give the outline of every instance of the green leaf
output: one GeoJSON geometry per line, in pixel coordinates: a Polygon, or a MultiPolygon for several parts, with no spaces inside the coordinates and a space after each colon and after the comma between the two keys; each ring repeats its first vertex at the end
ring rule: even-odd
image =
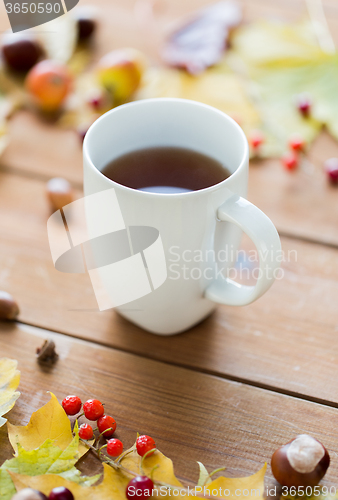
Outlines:
{"type": "Polygon", "coordinates": [[[260,113],[262,121],[261,128],[265,131],[267,140],[262,149],[262,156],[280,155],[284,151],[291,135],[300,135],[309,143],[313,141],[324,124],[334,136],[338,139],[338,95],[336,91],[338,84],[338,54],[326,54],[320,49],[311,25],[307,23],[286,24],[266,21],[256,23],[238,30],[233,40],[234,49],[228,62],[235,71],[240,71],[247,80],[247,88],[260,113]],[[296,104],[297,96],[303,93],[308,94],[313,104],[310,118],[305,118],[298,112],[296,104]]]}
{"type": "Polygon", "coordinates": [[[0,469],[0,496],[1,500],[10,500],[16,491],[9,473],[10,472],[31,476],[38,476],[46,474],[55,474],[60,475],[66,479],[85,485],[89,486],[94,483],[99,479],[100,475],[91,478],[85,477],[81,477],[81,473],[74,466],[80,457],[79,452],[79,445],[78,426],[76,421],[74,430],[75,435],[68,447],[64,450],[55,445],[53,440],[48,439],[38,448],[27,452],[19,443],[17,449],[17,456],[4,462],[0,469]]]}

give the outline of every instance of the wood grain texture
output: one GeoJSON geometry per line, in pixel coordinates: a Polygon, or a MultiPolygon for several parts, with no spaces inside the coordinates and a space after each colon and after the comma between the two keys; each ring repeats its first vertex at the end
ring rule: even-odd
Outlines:
{"type": "MultiPolygon", "coordinates": [[[[16,424],[28,422],[31,413],[50,400],[46,391],[53,391],[60,401],[66,394],[76,393],[84,400],[89,397],[96,397],[105,402],[107,413],[113,415],[118,425],[116,435],[128,446],[134,442],[136,431],[153,436],[159,449],[173,459],[178,476],[185,481],[196,481],[198,476],[197,460],[202,461],[210,469],[223,465],[227,467],[227,475],[232,477],[248,475],[260,469],[277,447],[300,433],[309,433],[324,443],[332,456],[332,463],[326,481],[337,483],[338,477],[338,437],[336,431],[338,415],[337,410],[264,390],[224,380],[211,376],[153,361],[38,329],[21,326],[3,325],[0,332],[0,354],[17,359],[21,373],[20,388],[22,395],[8,417],[11,422],[16,424]],[[35,349],[46,336],[54,339],[60,356],[59,362],[49,369],[43,369],[36,364],[35,349]]],[[[6,432],[3,427],[0,431],[0,462],[10,456],[10,448],[6,440],[6,432]]],[[[96,470],[92,458],[86,457],[81,467],[85,473],[93,474],[96,470]]],[[[272,476],[269,468],[267,478],[272,476]]]]}
{"type": "Polygon", "coordinates": [[[315,142],[308,156],[309,163],[302,168],[288,175],[283,168],[279,160],[273,160],[257,163],[251,163],[248,199],[261,208],[272,220],[281,233],[337,246],[338,242],[338,233],[336,229],[338,216],[338,191],[335,186],[330,186],[323,171],[324,161],[328,158],[338,156],[338,144],[327,134],[323,133],[315,142]]]}
{"type": "Polygon", "coordinates": [[[176,337],[164,338],[147,333],[118,316],[113,311],[99,312],[88,275],[63,274],[55,270],[52,263],[47,239],[46,222],[49,213],[44,192],[44,182],[3,173],[0,177],[0,225],[1,229],[0,252],[0,289],[7,290],[15,296],[21,307],[20,319],[27,323],[62,332],[149,357],[252,383],[306,396],[338,405],[338,388],[335,382],[338,375],[337,355],[338,312],[335,298],[338,294],[338,270],[336,265],[338,254],[336,249],[286,238],[281,239],[285,255],[290,261],[283,264],[284,278],[276,282],[266,295],[252,305],[242,308],[220,306],[215,314],[193,329],[176,337]]]}
{"type": "MultiPolygon", "coordinates": [[[[314,165],[313,172],[299,171],[289,176],[277,160],[251,165],[249,199],[270,216],[278,229],[284,234],[338,245],[338,234],[336,227],[338,208],[337,190],[328,186],[322,168],[324,160],[331,156],[338,156],[338,145],[324,133],[312,147],[309,158],[314,165]]],[[[72,130],[63,130],[47,123],[27,112],[19,112],[12,120],[10,126],[11,141],[1,160],[2,165],[16,171],[25,171],[45,179],[56,176],[64,176],[80,187],[82,181],[82,159],[81,144],[76,132],[72,130]]],[[[146,53],[151,61],[158,61],[158,50],[166,33],[181,17],[209,3],[210,0],[187,0],[183,2],[156,1],[154,5],[155,22],[150,29],[142,20],[142,0],[129,0],[122,3],[117,0],[101,0],[97,3],[101,9],[101,19],[94,56],[94,60],[111,49],[123,46],[136,46],[146,53]]],[[[295,20],[306,16],[306,5],[303,0],[287,1],[258,0],[254,2],[247,0],[242,2],[246,21],[263,18],[295,20]]],[[[324,5],[333,37],[338,44],[338,4],[332,0],[327,0],[324,5]]]]}

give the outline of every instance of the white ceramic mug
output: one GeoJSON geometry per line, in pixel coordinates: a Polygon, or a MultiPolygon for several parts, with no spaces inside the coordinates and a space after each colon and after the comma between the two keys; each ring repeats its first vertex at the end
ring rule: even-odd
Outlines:
{"type": "Polygon", "coordinates": [[[191,327],[205,318],[215,309],[217,303],[239,306],[249,304],[265,293],[273,283],[278,269],[281,246],[278,234],[270,219],[256,207],[246,200],[248,177],[248,145],[245,135],[237,123],[228,116],[216,109],[190,100],[161,98],[134,102],[115,108],[98,119],[90,128],[84,140],[84,190],[86,196],[109,189],[114,189],[126,226],[150,226],[158,229],[162,242],[167,263],[168,275],[161,286],[132,302],[116,308],[120,314],[141,327],[154,333],[165,335],[178,333],[191,327]],[[191,149],[209,156],[221,162],[231,173],[230,177],[215,185],[201,190],[175,194],[163,194],[140,191],[118,184],[100,173],[104,166],[113,159],[131,151],[158,146],[171,146],[191,149]],[[222,275],[217,274],[217,258],[219,250],[227,250],[232,257],[239,246],[242,230],[248,235],[256,246],[259,258],[259,276],[254,286],[241,285],[227,278],[225,270],[234,264],[231,257],[222,265],[222,275]]]}

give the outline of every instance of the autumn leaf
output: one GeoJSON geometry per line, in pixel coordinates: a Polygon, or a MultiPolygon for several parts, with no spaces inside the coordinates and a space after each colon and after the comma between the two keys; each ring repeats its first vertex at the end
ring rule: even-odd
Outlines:
{"type": "MultiPolygon", "coordinates": [[[[66,480],[57,475],[49,474],[34,477],[26,476],[15,473],[11,473],[12,479],[18,491],[28,487],[39,490],[48,495],[52,488],[63,486],[69,489],[74,496],[75,500],[112,500],[125,500],[125,491],[130,478],[118,471],[105,464],[104,465],[104,478],[101,484],[97,486],[85,487],[75,483],[66,480]]],[[[255,498],[259,500],[263,499],[264,487],[264,477],[266,469],[266,465],[257,473],[251,476],[243,478],[230,478],[220,477],[210,483],[207,487],[206,495],[227,498],[232,495],[235,496],[241,500],[247,497],[247,491],[251,491],[255,490],[255,498]],[[243,491],[243,496],[238,496],[238,490],[243,491]]],[[[180,495],[175,493],[175,498],[182,500],[188,496],[183,491],[180,495]]],[[[166,496],[163,489],[162,497],[171,496],[168,492],[166,496]]],[[[199,492],[203,491],[200,486],[199,492]]]]}
{"type": "Polygon", "coordinates": [[[271,21],[263,20],[238,28],[234,33],[232,39],[233,51],[239,53],[244,62],[246,63],[249,69],[258,68],[268,68],[271,70],[286,67],[312,64],[313,61],[326,56],[320,48],[310,23],[306,22],[298,23],[284,23],[276,21],[271,21]]]}
{"type": "MultiPolygon", "coordinates": [[[[146,458],[143,463],[143,470],[145,474],[150,476],[150,474],[153,470],[152,476],[153,480],[161,482],[175,486],[182,487],[182,485],[175,475],[172,461],[158,450],[152,455],[146,458]]],[[[124,458],[122,463],[125,468],[136,473],[140,473],[141,458],[135,448],[133,451],[124,458]]]]}
{"type": "MultiPolygon", "coordinates": [[[[51,490],[59,485],[67,488],[73,493],[75,500],[112,500],[125,500],[125,490],[133,474],[145,474],[152,477],[157,484],[157,488],[161,488],[161,496],[167,497],[171,496],[170,491],[163,485],[170,485],[172,490],[176,488],[175,497],[182,500],[187,497],[187,491],[178,491],[184,488],[175,475],[172,461],[157,450],[143,461],[133,445],[127,452],[121,463],[123,470],[104,464],[104,476],[101,484],[90,487],[75,483],[55,474],[47,474],[33,477],[10,471],[11,478],[17,490],[29,487],[39,490],[48,495],[51,490]]],[[[264,477],[266,469],[266,464],[259,472],[249,477],[236,479],[232,478],[220,477],[208,484],[206,494],[212,496],[227,496],[228,489],[232,493],[237,489],[242,489],[244,498],[247,489],[254,490],[258,500],[263,498],[264,477]]],[[[209,475],[206,469],[203,465],[202,470],[207,479],[209,475]]],[[[198,491],[202,490],[202,485],[198,491]]]]}
{"type": "Polygon", "coordinates": [[[233,51],[228,61],[234,71],[240,71],[247,80],[248,91],[252,96],[262,119],[262,128],[267,132],[268,140],[262,151],[264,157],[282,153],[290,136],[296,134],[302,136],[309,144],[316,136],[324,123],[333,135],[338,139],[338,100],[336,90],[338,83],[338,54],[327,54],[320,49],[311,25],[307,23],[288,24],[264,21],[238,29],[233,38],[233,51]],[[307,93],[313,103],[310,118],[304,118],[298,111],[296,105],[297,95],[307,93]]]}
{"type": "Polygon", "coordinates": [[[32,477],[15,473],[10,473],[13,482],[17,491],[28,487],[39,490],[48,496],[51,490],[56,487],[63,486],[69,489],[72,493],[75,500],[125,500],[125,490],[130,478],[121,473],[116,471],[104,463],[104,480],[97,486],[86,487],[76,483],[69,481],[58,475],[50,474],[32,477]]]}
{"type": "Polygon", "coordinates": [[[183,71],[167,68],[151,68],[145,76],[144,83],[136,98],[159,97],[178,97],[199,101],[217,108],[233,117],[240,124],[247,136],[255,129],[261,129],[266,139],[259,152],[262,157],[279,156],[285,152],[290,136],[299,135],[309,144],[314,140],[324,124],[334,137],[338,140],[338,99],[336,90],[338,85],[338,53],[325,53],[319,45],[311,23],[307,22],[291,23],[260,21],[248,25],[244,25],[234,30],[231,39],[231,47],[215,67],[208,69],[198,76],[192,76],[183,71]],[[313,104],[310,117],[304,118],[298,110],[296,104],[298,96],[303,93],[308,94],[313,104]]]}
{"type": "Polygon", "coordinates": [[[261,120],[259,112],[250,100],[245,85],[240,77],[234,73],[224,60],[222,64],[208,70],[197,76],[190,75],[183,71],[167,68],[150,68],[145,75],[142,87],[136,95],[136,99],[141,99],[155,97],[174,97],[195,100],[213,106],[231,116],[237,121],[245,131],[249,131],[260,126],[261,120]]]}
{"type": "Polygon", "coordinates": [[[245,500],[248,496],[248,490],[250,495],[255,497],[256,500],[263,500],[264,496],[264,481],[267,465],[265,464],[260,471],[255,474],[248,477],[238,478],[228,478],[221,476],[214,480],[206,486],[205,490],[207,495],[228,499],[231,497],[235,497],[239,500],[245,500]],[[237,495],[239,490],[242,495],[237,495]]]}
{"type": "Polygon", "coordinates": [[[17,361],[6,358],[1,358],[0,361],[0,427],[5,424],[6,420],[3,416],[5,414],[13,407],[20,394],[18,391],[16,391],[20,381],[20,373],[17,369],[17,361]]]}
{"type": "Polygon", "coordinates": [[[238,3],[222,0],[214,4],[208,6],[194,15],[191,19],[172,34],[165,43],[162,56],[165,62],[171,66],[185,69],[192,74],[197,74],[218,62],[221,58],[226,46],[230,29],[239,24],[242,17],[241,11],[238,3]]]}
{"type": "MultiPolygon", "coordinates": [[[[31,451],[40,447],[48,439],[54,442],[54,445],[64,450],[69,446],[73,439],[70,421],[68,417],[60,404],[54,394],[50,393],[51,397],[50,401],[37,411],[33,413],[29,422],[26,426],[17,426],[7,423],[9,439],[16,455],[18,454],[18,444],[27,451],[31,451]]],[[[79,455],[80,457],[89,450],[80,442],[79,445],[79,455]]]]}
{"type": "MultiPolygon", "coordinates": [[[[184,500],[189,495],[175,475],[172,461],[158,450],[145,459],[138,455],[135,444],[118,460],[109,464],[103,463],[104,473],[102,483],[95,485],[99,476],[83,477],[75,465],[83,451],[79,447],[78,423],[75,424],[73,437],[68,417],[52,392],[49,402],[32,415],[28,426],[15,426],[8,423],[9,437],[15,452],[15,457],[5,462],[0,469],[0,492],[2,500],[9,500],[15,492],[28,487],[39,490],[48,495],[53,488],[60,486],[66,487],[73,493],[75,500],[125,500],[125,490],[133,475],[144,474],[152,478],[161,495],[167,497],[172,496],[172,490],[176,490],[174,496],[180,500],[184,500]]],[[[210,474],[200,462],[200,471],[199,488],[209,488],[204,494],[212,496],[228,497],[228,491],[242,490],[244,499],[246,490],[255,490],[259,500],[263,498],[264,477],[266,465],[257,473],[250,477],[237,479],[222,477],[210,482],[210,476],[221,469],[217,469],[210,474]]],[[[86,452],[89,447],[83,444],[83,448],[86,452]]],[[[241,500],[236,491],[236,496],[241,500]]]]}
{"type": "Polygon", "coordinates": [[[0,469],[0,491],[2,500],[10,500],[16,491],[10,475],[10,472],[33,476],[37,476],[45,474],[56,474],[60,475],[66,479],[89,486],[98,480],[100,475],[90,478],[82,476],[79,470],[74,467],[79,458],[79,444],[78,427],[77,423],[74,429],[75,435],[68,447],[64,450],[55,445],[53,441],[48,439],[38,448],[27,452],[19,443],[18,445],[17,456],[4,462],[0,469]]]}

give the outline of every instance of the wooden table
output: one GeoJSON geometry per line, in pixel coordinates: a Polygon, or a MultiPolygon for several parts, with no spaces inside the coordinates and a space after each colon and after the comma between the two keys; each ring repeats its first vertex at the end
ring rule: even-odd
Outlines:
{"type": "MultiPolygon", "coordinates": [[[[289,176],[281,169],[278,160],[251,165],[249,198],[271,217],[280,232],[284,251],[297,250],[297,259],[283,265],[285,276],[262,298],[246,308],[219,307],[216,313],[197,327],[175,337],[154,336],[134,326],[110,311],[99,313],[88,276],[61,274],[53,268],[47,239],[46,222],[49,212],[44,193],[46,180],[54,176],[65,176],[80,190],[82,181],[81,148],[76,134],[44,124],[26,112],[20,112],[11,121],[11,143],[1,159],[0,184],[0,288],[11,292],[20,304],[21,312],[18,323],[0,325],[0,355],[18,359],[22,377],[20,387],[22,394],[10,416],[13,423],[27,422],[31,413],[50,399],[47,390],[53,391],[60,400],[69,393],[77,393],[81,398],[96,397],[105,401],[107,410],[118,422],[117,436],[130,446],[134,440],[136,431],[152,435],[161,451],[173,459],[177,475],[189,485],[198,477],[197,459],[211,469],[224,465],[230,477],[247,475],[260,469],[277,447],[300,433],[309,433],[323,442],[333,457],[325,482],[338,485],[338,414],[336,408],[338,404],[338,233],[337,228],[338,190],[328,186],[321,171],[323,160],[330,156],[338,156],[338,145],[324,133],[315,141],[309,156],[317,168],[311,177],[301,171],[289,176]],[[51,369],[42,369],[35,361],[35,350],[45,338],[54,338],[61,358],[51,369]]],[[[98,0],[105,14],[98,34],[97,55],[119,46],[134,45],[155,56],[133,14],[134,0],[98,0]]],[[[243,4],[247,21],[266,16],[296,19],[305,14],[305,6],[302,0],[245,0],[243,4]]],[[[204,0],[166,1],[158,3],[158,31],[163,34],[171,21],[208,2],[204,0]]],[[[325,0],[325,8],[332,32],[338,42],[338,6],[336,0],[325,0]]],[[[0,429],[0,461],[10,456],[10,446],[6,442],[6,429],[0,429]]],[[[90,474],[97,469],[88,455],[81,463],[81,469],[90,474]]],[[[1,29],[8,27],[2,3],[1,29]]],[[[268,465],[267,479],[273,477],[268,465]]]]}

